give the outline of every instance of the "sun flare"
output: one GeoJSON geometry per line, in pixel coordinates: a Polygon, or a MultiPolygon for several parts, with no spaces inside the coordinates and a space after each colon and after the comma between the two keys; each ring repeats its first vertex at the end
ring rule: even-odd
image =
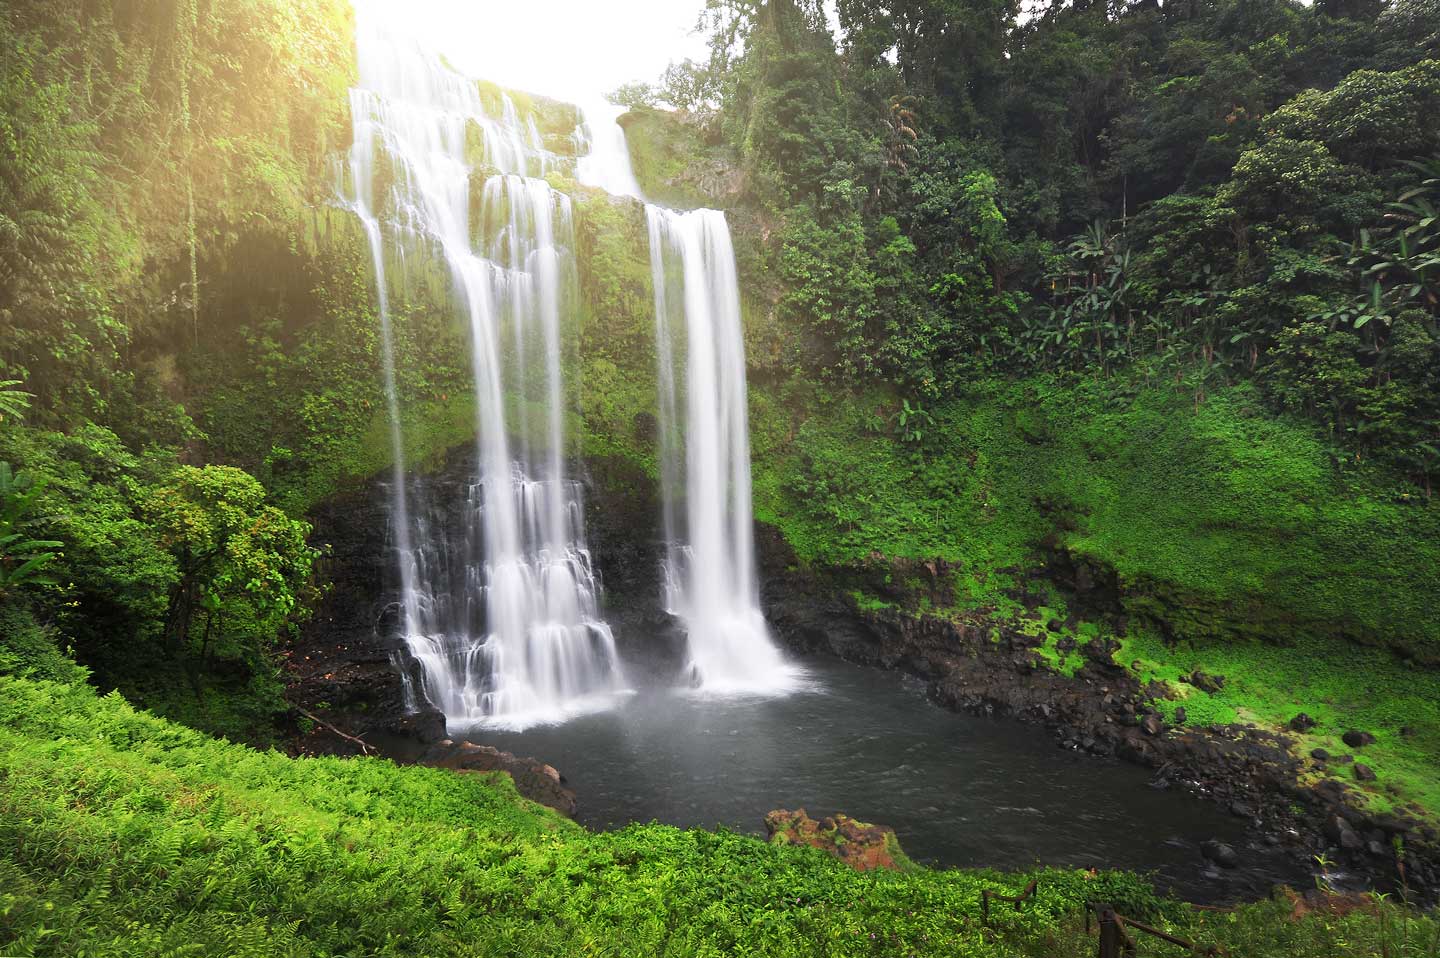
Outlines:
{"type": "Polygon", "coordinates": [[[463,72],[515,88],[575,100],[592,100],[627,82],[654,81],[671,61],[702,57],[705,43],[694,31],[704,0],[626,0],[621,4],[587,0],[534,0],[521,4],[479,0],[359,0],[388,10],[397,31],[412,34],[439,50],[463,72]]]}

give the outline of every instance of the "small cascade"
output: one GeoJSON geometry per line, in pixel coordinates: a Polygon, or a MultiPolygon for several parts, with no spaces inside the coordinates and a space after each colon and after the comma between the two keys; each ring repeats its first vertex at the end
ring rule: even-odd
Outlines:
{"type": "Polygon", "coordinates": [[[392,515],[402,594],[401,626],[408,648],[422,667],[422,695],[453,723],[485,721],[515,727],[561,719],[602,702],[624,687],[612,634],[598,613],[598,587],[585,546],[581,489],[567,474],[561,320],[576,309],[575,239],[570,200],[540,179],[561,161],[545,148],[533,116],[522,119],[509,96],[487,105],[476,82],[453,71],[417,37],[407,33],[403,12],[383,0],[356,0],[360,83],[351,95],[356,137],[350,164],[350,199],[370,239],[379,293],[387,401],[395,460],[392,515]],[[418,491],[406,488],[386,265],[391,252],[443,262],[452,282],[454,303],[470,331],[477,421],[476,476],[460,518],[411,507],[418,491]]]}
{"type": "Polygon", "coordinates": [[[773,642],[761,612],[754,556],[746,374],[737,270],[728,225],[722,211],[703,209],[682,213],[651,205],[647,209],[656,316],[661,469],[667,551],[665,578],[667,608],[685,624],[692,681],[704,691],[760,693],[793,688],[798,673],[787,665],[773,642]]]}
{"type": "Polygon", "coordinates": [[[625,112],[624,108],[603,100],[581,104],[582,123],[576,132],[578,162],[576,171],[577,179],[583,184],[601,189],[611,194],[643,200],[642,191],[634,172],[624,129],[618,123],[619,117],[625,112]]]}

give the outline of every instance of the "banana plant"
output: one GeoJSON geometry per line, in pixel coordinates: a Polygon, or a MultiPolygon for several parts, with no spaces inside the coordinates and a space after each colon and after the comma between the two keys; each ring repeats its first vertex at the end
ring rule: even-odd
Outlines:
{"type": "Polygon", "coordinates": [[[934,425],[933,417],[918,401],[912,405],[909,399],[902,399],[902,407],[895,418],[900,429],[902,441],[909,444],[916,444],[922,441],[926,430],[934,425]]]}
{"type": "Polygon", "coordinates": [[[43,489],[43,483],[34,482],[30,477],[13,473],[9,462],[0,462],[0,600],[24,586],[55,584],[43,570],[60,555],[54,551],[64,545],[59,541],[29,538],[23,528],[26,516],[32,509],[43,489]]]}
{"type": "Polygon", "coordinates": [[[1367,288],[1361,298],[1370,302],[1355,310],[1357,329],[1366,323],[1418,306],[1433,313],[1440,312],[1440,212],[1436,209],[1440,198],[1440,157],[1427,162],[1407,164],[1422,174],[1422,181],[1389,204],[1386,219],[1391,225],[1374,233],[1362,229],[1348,262],[1360,275],[1367,288]]]}
{"type": "Polygon", "coordinates": [[[8,416],[18,419],[22,417],[24,411],[29,407],[33,394],[16,388],[22,384],[21,380],[0,381],[0,422],[8,416]]]}

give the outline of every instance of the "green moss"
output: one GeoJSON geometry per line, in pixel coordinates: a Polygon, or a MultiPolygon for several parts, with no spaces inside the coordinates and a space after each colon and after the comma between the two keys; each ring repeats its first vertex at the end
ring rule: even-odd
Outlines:
{"type": "Polygon", "coordinates": [[[626,458],[650,475],[656,475],[654,421],[657,408],[653,296],[647,231],[641,204],[594,191],[584,191],[576,197],[576,220],[579,251],[582,315],[579,337],[580,347],[574,370],[580,414],[580,448],[588,455],[626,458]]]}
{"type": "Polygon", "coordinates": [[[825,566],[855,566],[873,554],[916,560],[940,558],[957,566],[956,606],[1013,612],[1017,588],[1044,589],[1043,566],[1051,549],[1116,577],[1125,611],[1189,638],[1284,638],[1296,632],[1392,645],[1426,660],[1440,659],[1440,623],[1427,610],[1430,596],[1440,591],[1440,506],[1417,498],[1380,476],[1339,465],[1307,427],[1263,413],[1247,387],[1221,391],[1199,407],[1167,387],[1125,383],[1064,385],[1041,378],[1019,383],[979,382],[972,393],[933,408],[934,424],[919,442],[902,443],[893,424],[897,403],[883,395],[761,394],[752,401],[756,516],[780,527],[803,560],[825,566]]]}
{"type": "Polygon", "coordinates": [[[1313,636],[1295,638],[1283,648],[1256,642],[1166,644],[1152,632],[1133,629],[1116,658],[1125,663],[1140,662],[1139,677],[1166,683],[1178,698],[1162,704],[1169,718],[1183,704],[1190,725],[1243,721],[1280,729],[1302,710],[1319,723],[1312,731],[1295,735],[1297,756],[1306,757],[1313,748],[1324,748],[1333,755],[1351,754],[1377,772],[1376,783],[1355,782],[1349,765],[1333,765],[1330,770],[1357,788],[1378,811],[1413,802],[1431,814],[1440,812],[1440,675],[1429,669],[1415,668],[1382,649],[1356,647],[1313,636]],[[1224,687],[1210,694],[1178,680],[1196,669],[1225,677],[1224,687]],[[1377,743],[1355,750],[1340,740],[1351,729],[1369,731],[1377,737],[1377,743]]]}
{"type": "Polygon", "coordinates": [[[737,172],[737,160],[727,147],[710,141],[698,120],[692,116],[644,108],[625,114],[619,121],[625,129],[635,175],[646,197],[654,202],[681,209],[704,207],[725,208],[741,200],[741,180],[737,172]]]}

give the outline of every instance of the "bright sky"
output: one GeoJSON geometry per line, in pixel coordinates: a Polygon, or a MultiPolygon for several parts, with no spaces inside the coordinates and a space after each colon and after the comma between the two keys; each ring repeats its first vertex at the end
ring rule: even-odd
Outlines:
{"type": "Polygon", "coordinates": [[[592,99],[630,81],[655,82],[671,61],[705,58],[705,39],[693,32],[705,0],[395,0],[405,3],[405,16],[425,20],[441,48],[464,72],[518,89],[568,99],[592,99]]]}

